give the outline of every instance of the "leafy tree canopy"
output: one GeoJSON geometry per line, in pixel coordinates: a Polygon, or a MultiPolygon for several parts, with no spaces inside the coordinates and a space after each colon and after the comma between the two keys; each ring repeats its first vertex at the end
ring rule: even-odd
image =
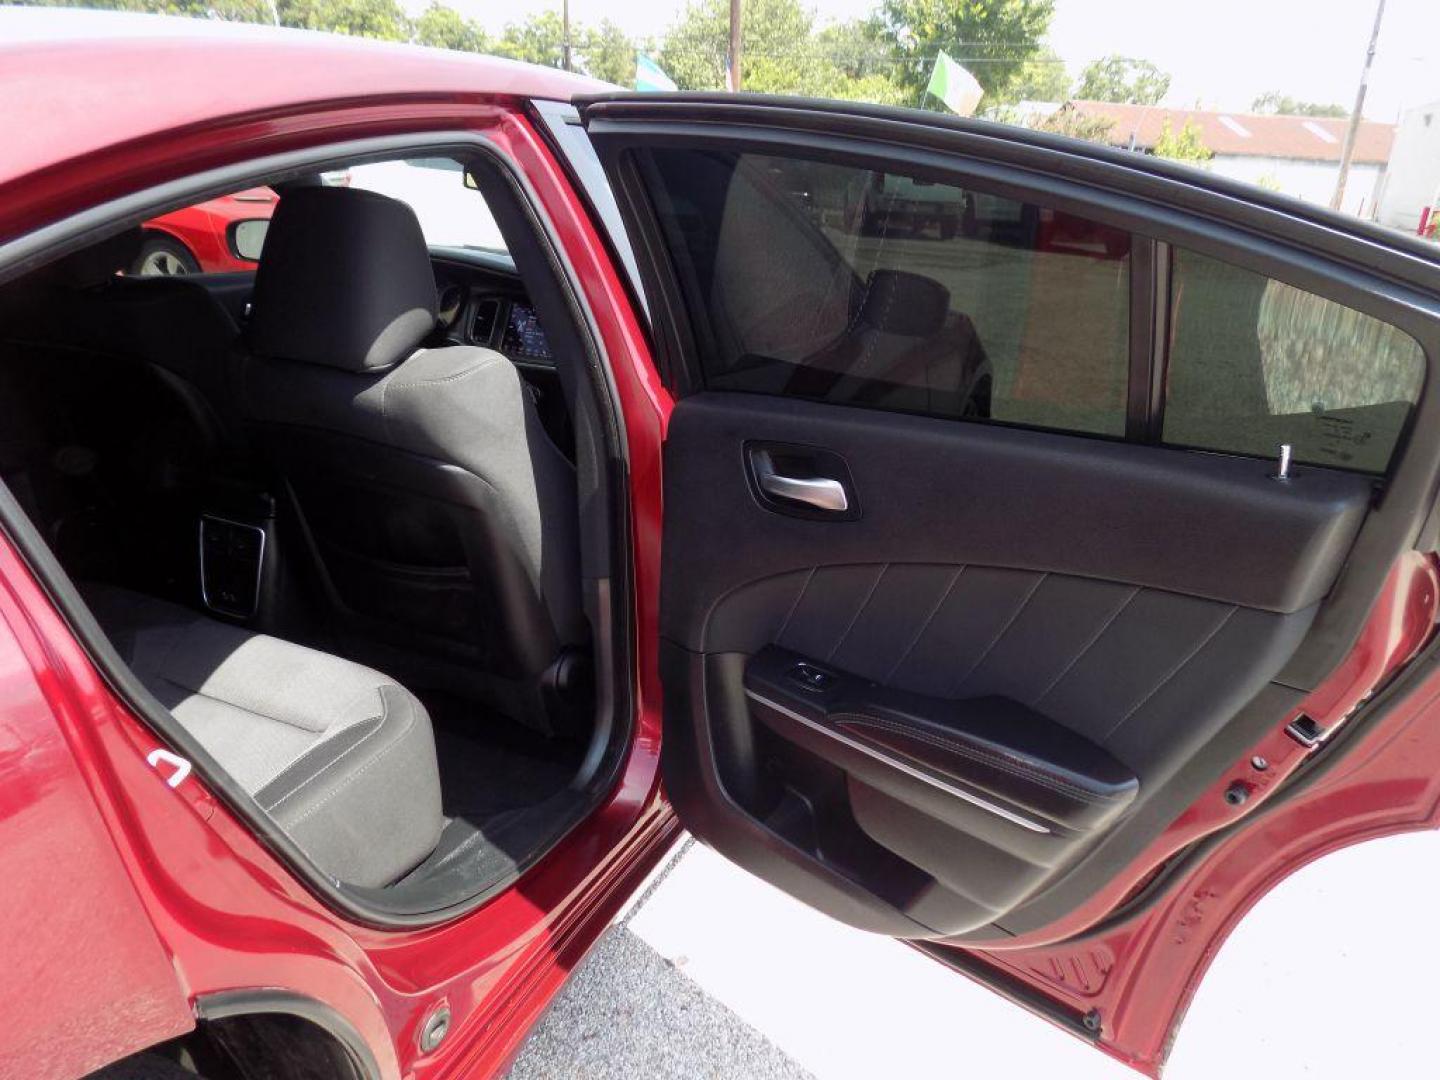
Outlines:
{"type": "Polygon", "coordinates": [[[392,41],[407,41],[410,37],[410,20],[398,0],[276,0],[281,25],[294,28],[326,31],[361,37],[392,41]]]}
{"type": "MultiPolygon", "coordinates": [[[[1062,63],[1040,44],[1051,20],[1055,0],[883,0],[872,17],[821,26],[805,0],[744,0],[742,74],[746,89],[897,104],[918,104],[941,48],[970,69],[995,104],[1023,99],[1058,100],[1067,96],[1070,81],[1062,63]]],[[[564,65],[564,26],[557,10],[543,11],[506,26],[497,38],[441,0],[432,0],[420,14],[409,17],[401,0],[267,0],[29,0],[41,4],[93,7],[263,23],[278,21],[284,26],[341,33],[470,52],[487,52],[556,68],[564,65]]],[[[571,23],[571,66],[595,77],[624,86],[633,82],[636,48],[650,52],[683,89],[722,89],[728,46],[728,0],[692,0],[661,40],[636,42],[608,18],[595,27],[571,23]]]]}
{"type": "Polygon", "coordinates": [[[625,33],[623,29],[608,19],[604,19],[596,30],[583,32],[578,56],[580,65],[586,73],[595,78],[623,86],[633,85],[636,63],[636,46],[625,33]]]}
{"type": "Polygon", "coordinates": [[[887,43],[898,62],[892,76],[896,82],[912,92],[912,101],[918,101],[930,78],[938,52],[944,51],[974,75],[988,97],[1004,98],[1008,85],[1019,76],[1026,62],[1039,55],[1054,12],[1054,0],[882,0],[874,18],[876,36],[887,43]]]}
{"type": "Polygon", "coordinates": [[[208,17],[213,11],[215,17],[230,21],[271,23],[275,20],[268,0],[218,0],[210,4],[203,0],[24,0],[28,6],[47,7],[70,7],[197,17],[208,17]]]}
{"type": "Polygon", "coordinates": [[[1054,51],[1047,46],[1031,59],[1025,61],[1018,70],[1015,76],[1000,94],[991,99],[992,105],[1024,101],[1053,102],[1063,103],[1072,97],[1073,82],[1065,65],[1054,51]]]}
{"type": "Polygon", "coordinates": [[[501,36],[492,49],[493,54],[539,65],[559,68],[563,67],[563,49],[564,27],[559,11],[547,10],[533,15],[523,23],[511,23],[506,25],[501,36]]]}
{"type": "Polygon", "coordinates": [[[1144,105],[1157,105],[1168,91],[1172,77],[1148,61],[1112,55],[1092,62],[1083,71],[1075,95],[1078,99],[1144,105]]]}
{"type": "Polygon", "coordinates": [[[1179,132],[1174,132],[1168,118],[1163,125],[1154,147],[1154,156],[1176,160],[1203,163],[1213,157],[1213,153],[1204,143],[1200,128],[1191,121],[1187,121],[1179,132]]]}
{"type": "Polygon", "coordinates": [[[490,47],[488,36],[482,27],[474,21],[463,17],[456,11],[436,0],[432,0],[429,6],[414,22],[413,39],[416,44],[468,52],[488,52],[490,47]]]}
{"type": "MultiPolygon", "coordinates": [[[[742,6],[742,80],[746,89],[782,92],[808,80],[806,69],[818,59],[813,48],[814,16],[796,0],[748,0],[742,6]]],[[[725,70],[729,39],[729,0],[691,0],[677,21],[664,36],[657,62],[682,89],[722,89],[726,83],[725,70]]]]}
{"type": "Polygon", "coordinates": [[[1035,129],[1100,143],[1108,143],[1115,123],[1114,118],[1082,114],[1071,105],[1067,104],[1032,125],[1035,129]]]}
{"type": "Polygon", "coordinates": [[[1259,96],[1252,102],[1251,111],[1258,114],[1283,115],[1329,118],[1347,118],[1350,112],[1343,106],[1338,104],[1325,104],[1301,101],[1276,91],[1272,91],[1259,96]]]}

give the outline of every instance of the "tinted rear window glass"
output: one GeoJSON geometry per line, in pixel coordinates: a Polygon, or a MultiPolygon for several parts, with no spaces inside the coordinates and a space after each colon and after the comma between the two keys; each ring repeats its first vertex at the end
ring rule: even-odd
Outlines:
{"type": "Polygon", "coordinates": [[[969,419],[985,419],[1118,436],[1125,432],[1130,235],[1058,210],[896,173],[764,155],[665,149],[650,154],[655,204],[695,321],[706,386],[969,419]]]}
{"type": "Polygon", "coordinates": [[[1403,331],[1363,313],[1254,272],[1185,250],[1174,252],[1170,351],[1163,435],[1168,444],[1264,456],[1276,454],[1281,443],[1292,445],[1294,460],[1376,473],[1385,471],[1424,382],[1425,358],[1420,345],[1403,331]]]}

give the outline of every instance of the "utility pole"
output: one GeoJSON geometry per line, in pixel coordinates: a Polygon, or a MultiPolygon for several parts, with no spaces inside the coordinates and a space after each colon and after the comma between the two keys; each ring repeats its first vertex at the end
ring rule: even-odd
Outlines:
{"type": "Polygon", "coordinates": [[[730,0],[730,22],[728,87],[733,93],[742,90],[741,61],[742,42],[741,27],[741,0],[730,0]]]}
{"type": "Polygon", "coordinates": [[[568,72],[573,70],[570,27],[570,15],[569,0],[562,0],[562,65],[564,70],[568,72]]]}
{"type": "Polygon", "coordinates": [[[1375,19],[1366,54],[1355,102],[1346,131],[1335,189],[1330,204],[1331,210],[1340,210],[1344,196],[1367,91],[1369,76],[1375,53],[1385,7],[1385,0],[1378,0],[1375,19]]]}

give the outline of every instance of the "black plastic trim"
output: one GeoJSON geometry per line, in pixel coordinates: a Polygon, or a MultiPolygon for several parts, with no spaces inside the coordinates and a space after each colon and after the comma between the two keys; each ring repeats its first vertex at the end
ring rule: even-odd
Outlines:
{"type": "Polygon", "coordinates": [[[969,954],[943,944],[921,940],[907,942],[922,953],[952,969],[979,982],[1008,1001],[1052,1022],[1069,1032],[1089,1042],[1098,1042],[1103,1032],[1098,1018],[1086,1020],[1096,1014],[1084,1013],[1061,1006],[1054,999],[1014,976],[969,954]]]}
{"type": "Polygon", "coordinates": [[[355,1080],[381,1080],[383,1073],[369,1045],[343,1015],[328,1005],[312,998],[285,990],[268,989],[222,991],[197,997],[194,1008],[197,1019],[210,1022],[242,1016],[271,1015],[292,1016],[310,1022],[323,1030],[345,1049],[354,1070],[355,1080]]]}
{"type": "Polygon", "coordinates": [[[574,97],[587,129],[594,120],[646,122],[653,128],[660,123],[745,124],[827,135],[840,134],[886,142],[947,148],[1024,167],[1057,168],[1078,181],[1111,180],[1124,173],[1130,189],[1154,194],[1178,184],[1192,190],[1199,198],[1186,201],[1197,209],[1224,209],[1223,221],[1267,233],[1277,232],[1350,261],[1360,268],[1431,288],[1440,282],[1440,253],[1424,241],[1303,201],[1160,158],[1023,127],[906,108],[772,95],[704,92],[644,93],[622,92],[574,97]]]}
{"type": "Polygon", "coordinates": [[[1135,235],[1131,245],[1130,268],[1128,351],[1129,359],[1125,436],[1128,441],[1151,442],[1153,402],[1150,389],[1154,381],[1155,355],[1153,351],[1156,279],[1155,273],[1156,241],[1135,235]]]}
{"type": "Polygon", "coordinates": [[[779,734],[827,760],[842,764],[847,774],[875,785],[931,787],[1027,831],[1073,840],[1079,834],[1103,828],[1132,802],[1140,786],[1135,774],[1101,747],[1069,728],[1020,703],[1001,696],[950,700],[883,687],[823,662],[771,644],[752,656],[745,670],[745,689],[753,715],[779,734]]]}

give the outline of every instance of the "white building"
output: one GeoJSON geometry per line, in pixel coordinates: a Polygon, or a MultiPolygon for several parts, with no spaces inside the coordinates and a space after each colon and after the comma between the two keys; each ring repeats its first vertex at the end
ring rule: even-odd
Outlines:
{"type": "MultiPolygon", "coordinates": [[[[1328,206],[1333,194],[1348,120],[1297,116],[1258,115],[1074,100],[1066,105],[1085,115],[1114,120],[1108,140],[1112,145],[1150,152],[1167,124],[1178,135],[1188,123],[1198,129],[1202,142],[1214,155],[1207,165],[1214,173],[1270,188],[1312,202],[1328,206]]],[[[1361,121],[1341,210],[1373,218],[1395,138],[1395,125],[1361,121]]],[[[1440,131],[1440,117],[1433,126],[1440,131]]]]}
{"type": "Polygon", "coordinates": [[[1411,232],[1416,231],[1424,208],[1436,206],[1440,201],[1440,100],[1404,111],[1400,121],[1388,169],[1380,191],[1378,219],[1382,224],[1411,232]]]}

